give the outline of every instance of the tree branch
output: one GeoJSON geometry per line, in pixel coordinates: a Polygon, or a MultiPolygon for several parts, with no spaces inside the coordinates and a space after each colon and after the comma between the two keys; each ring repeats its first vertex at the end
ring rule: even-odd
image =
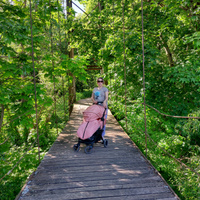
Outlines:
{"type": "Polygon", "coordinates": [[[1,128],[3,123],[4,113],[5,108],[3,104],[1,104],[1,112],[0,125],[0,131],[1,133],[1,128]]]}
{"type": "Polygon", "coordinates": [[[163,45],[165,50],[168,57],[168,60],[171,68],[172,67],[174,66],[174,63],[173,59],[172,54],[168,45],[167,43],[163,38],[161,33],[160,35],[160,39],[163,45]]]}

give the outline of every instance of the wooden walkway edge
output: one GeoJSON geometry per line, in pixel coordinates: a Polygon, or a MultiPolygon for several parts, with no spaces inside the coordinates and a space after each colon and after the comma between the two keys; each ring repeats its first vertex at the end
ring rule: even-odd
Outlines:
{"type": "Polygon", "coordinates": [[[82,113],[90,104],[90,99],[84,99],[75,104],[69,121],[66,126],[40,164],[37,169],[29,179],[15,200],[81,200],[85,199],[104,200],[151,200],[155,199],[160,200],[175,200],[179,199],[177,196],[161,176],[145,158],[123,130],[109,111],[106,127],[106,138],[108,141],[108,147],[106,148],[100,143],[94,144],[94,148],[92,154],[85,154],[84,151],[85,145],[81,144],[80,152],[74,152],[73,147],[77,142],[76,132],[82,121],[82,113]]]}

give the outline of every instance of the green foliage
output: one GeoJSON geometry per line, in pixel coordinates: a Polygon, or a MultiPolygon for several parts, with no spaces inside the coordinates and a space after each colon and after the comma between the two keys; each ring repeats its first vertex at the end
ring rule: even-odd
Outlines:
{"type": "MultiPolygon", "coordinates": [[[[1,187],[0,194],[1,199],[14,199],[15,197],[18,193],[21,187],[23,187],[24,182],[29,175],[37,168],[38,164],[38,160],[37,147],[33,148],[31,148],[31,150],[27,152],[27,153],[23,160],[9,177],[5,177],[5,179],[3,183],[1,183],[1,187]]],[[[1,154],[1,166],[0,171],[1,177],[10,170],[12,166],[16,164],[19,159],[24,155],[24,149],[27,150],[27,146],[16,147],[18,146],[11,146],[9,150],[8,150],[3,154],[1,154]]],[[[44,156],[44,152],[40,154],[43,159],[44,156]]],[[[1,153],[2,151],[4,147],[1,147],[1,153]]]]}
{"type": "Polygon", "coordinates": [[[77,101],[83,99],[87,98],[91,98],[92,92],[90,89],[84,89],[83,92],[79,93],[76,93],[76,99],[77,101]]]}
{"type": "Polygon", "coordinates": [[[4,177],[1,183],[0,199],[14,199],[24,184],[27,178],[38,166],[37,143],[36,118],[35,103],[37,103],[37,118],[38,124],[39,142],[42,158],[51,146],[64,127],[68,119],[68,87],[71,82],[69,74],[73,74],[79,80],[86,84],[87,74],[84,67],[87,65],[87,57],[77,55],[70,59],[68,53],[71,48],[68,44],[69,38],[66,38],[66,33],[69,29],[71,22],[66,20],[61,8],[56,1],[52,2],[46,1],[41,1],[36,5],[34,1],[32,3],[32,19],[33,25],[31,30],[30,21],[30,14],[28,2],[16,1],[12,4],[8,1],[0,1],[0,50],[1,54],[0,59],[0,110],[1,114],[0,155],[0,179],[17,164],[12,173],[4,177]],[[33,49],[34,53],[32,58],[32,45],[31,31],[33,33],[33,49]],[[17,162],[24,154],[24,157],[18,165],[17,162]],[[31,150],[25,155],[30,146],[31,150]],[[34,70],[36,75],[34,81],[34,70]]]}
{"type": "MultiPolygon", "coordinates": [[[[199,119],[189,119],[186,121],[181,121],[177,124],[176,125],[176,132],[183,136],[187,138],[191,145],[196,145],[200,146],[200,132],[199,123],[199,119]]],[[[190,117],[195,117],[200,116],[200,112],[199,110],[190,114],[190,117]]]]}

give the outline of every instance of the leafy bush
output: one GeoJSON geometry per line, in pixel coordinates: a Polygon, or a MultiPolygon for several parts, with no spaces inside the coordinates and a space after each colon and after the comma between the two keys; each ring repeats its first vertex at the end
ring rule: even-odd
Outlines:
{"type": "Polygon", "coordinates": [[[79,93],[77,91],[76,95],[76,99],[77,101],[81,99],[90,98],[92,94],[92,90],[90,89],[84,89],[83,92],[79,93]]]}

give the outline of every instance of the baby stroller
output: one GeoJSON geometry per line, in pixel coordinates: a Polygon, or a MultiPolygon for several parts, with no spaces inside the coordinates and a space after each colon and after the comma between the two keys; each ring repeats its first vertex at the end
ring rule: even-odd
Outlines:
{"type": "Polygon", "coordinates": [[[93,148],[93,144],[98,142],[101,141],[105,148],[106,146],[107,148],[108,142],[107,140],[102,138],[102,134],[105,123],[105,116],[106,108],[102,107],[104,106],[96,105],[90,105],[83,113],[83,121],[78,130],[77,129],[78,143],[73,146],[74,151],[78,152],[80,148],[80,144],[82,143],[86,144],[85,150],[84,150],[86,154],[87,154],[91,153],[93,148]]]}

